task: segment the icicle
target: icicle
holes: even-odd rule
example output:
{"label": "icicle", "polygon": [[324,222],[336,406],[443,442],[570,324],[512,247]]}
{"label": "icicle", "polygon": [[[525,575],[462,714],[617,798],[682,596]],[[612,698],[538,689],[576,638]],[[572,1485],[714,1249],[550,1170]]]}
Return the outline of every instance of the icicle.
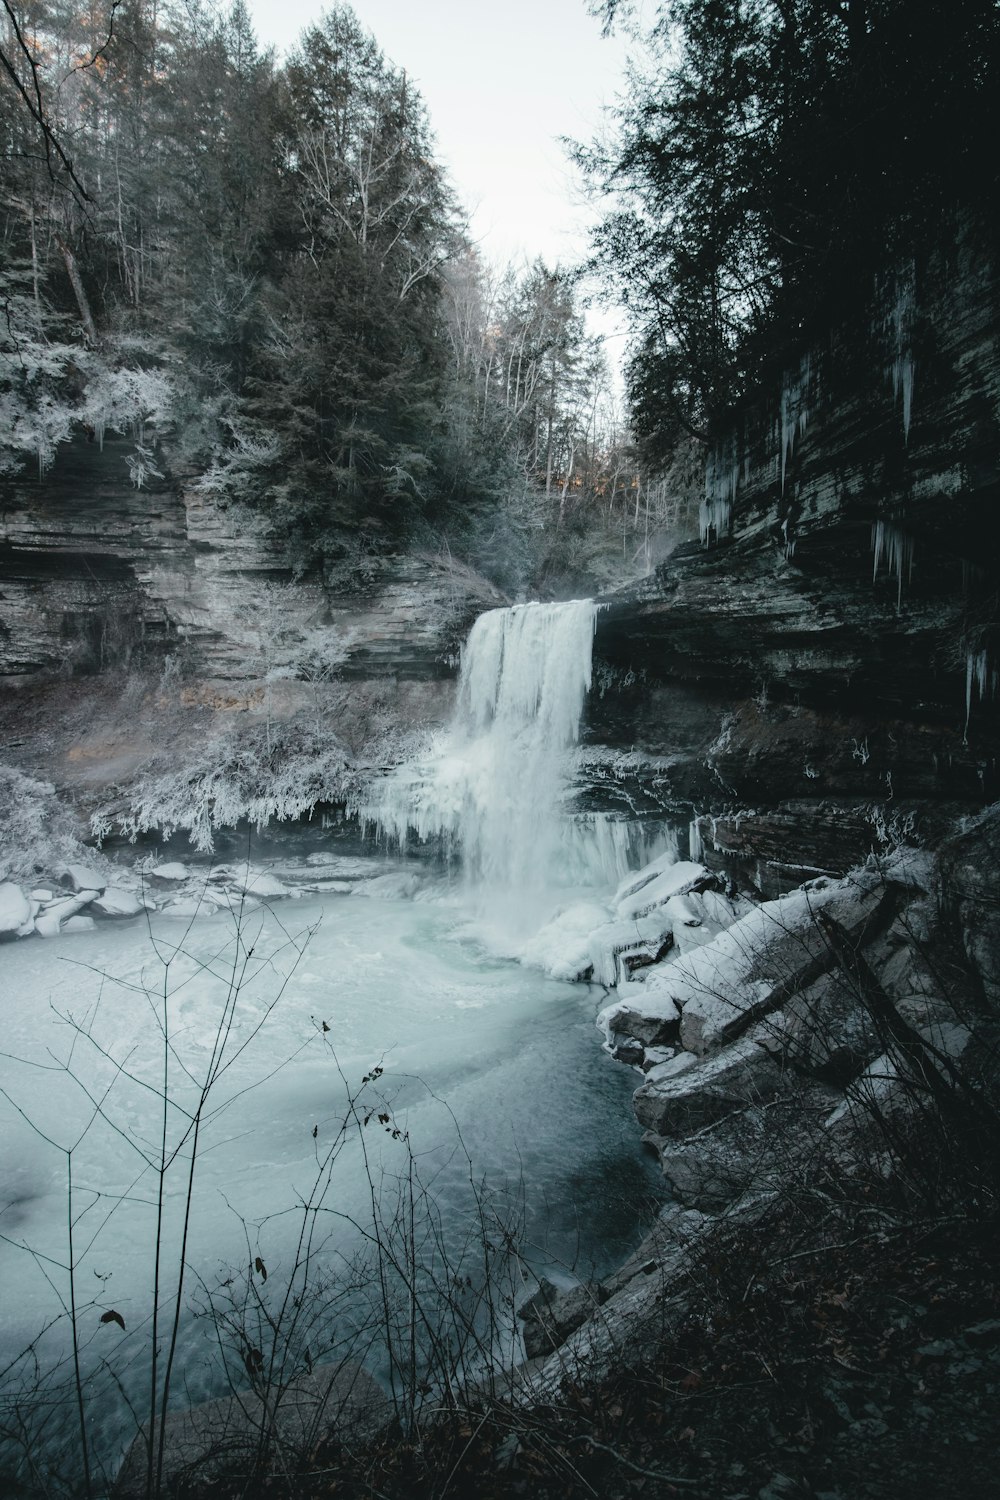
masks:
{"label": "icicle", "polygon": [[740,466],[735,450],[735,440],[729,439],[722,449],[712,450],[706,461],[705,497],[700,507],[700,537],[703,545],[708,545],[714,532],[716,541],[730,530],[732,513],[740,478]]}
{"label": "icicle", "polygon": [[873,566],[873,582],[877,580],[881,564],[884,560],[887,571],[897,579],[897,608],[901,607],[901,601],[904,571],[908,584],[911,580],[916,544],[901,529],[892,522],[880,519],[873,524],[872,532]]}
{"label": "icicle", "polygon": [[791,534],[790,519],[786,516],[782,523],[783,545],[783,550],[785,559],[790,561],[794,556],[796,547],[796,541]]}
{"label": "icicle", "polygon": [[966,715],[963,742],[967,744],[973,698],[973,688],[975,687],[979,701],[983,702],[987,696],[995,697],[1000,687],[1000,669],[991,666],[988,649],[984,647],[978,651],[968,650],[966,656]]}
{"label": "icicle", "polygon": [[702,862],[704,850],[699,821],[697,816],[689,823],[689,834],[688,839],[690,860],[697,862]]}
{"label": "icicle", "polygon": [[811,357],[807,354],[801,359],[797,374],[786,373],[783,377],[780,401],[780,437],[779,460],[782,493],[785,486],[787,464],[793,453],[797,434],[800,439],[807,429],[810,414],[808,401],[812,379]]}
{"label": "icicle", "polygon": [[908,442],[912,410],[915,370],[912,348],[912,329],[916,304],[914,267],[911,262],[897,284],[896,296],[891,315],[891,327],[894,349],[891,371],[894,401],[902,400],[904,441]]}

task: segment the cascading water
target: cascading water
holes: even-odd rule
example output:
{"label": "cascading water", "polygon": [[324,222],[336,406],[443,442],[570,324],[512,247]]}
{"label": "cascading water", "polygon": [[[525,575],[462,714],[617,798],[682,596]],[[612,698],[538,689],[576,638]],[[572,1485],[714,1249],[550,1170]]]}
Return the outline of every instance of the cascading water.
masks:
{"label": "cascading water", "polygon": [[486,894],[494,912],[501,903],[508,925],[520,930],[539,925],[549,913],[553,890],[616,882],[635,858],[650,853],[635,825],[618,818],[569,816],[574,756],[585,699],[591,683],[592,648],[598,605],[585,600],[558,604],[533,603],[485,612],[476,622],[463,649],[457,707],[450,727],[435,739],[427,754],[401,767],[377,787],[363,815],[402,844],[411,832],[423,841],[438,836],[461,858],[465,877]]}

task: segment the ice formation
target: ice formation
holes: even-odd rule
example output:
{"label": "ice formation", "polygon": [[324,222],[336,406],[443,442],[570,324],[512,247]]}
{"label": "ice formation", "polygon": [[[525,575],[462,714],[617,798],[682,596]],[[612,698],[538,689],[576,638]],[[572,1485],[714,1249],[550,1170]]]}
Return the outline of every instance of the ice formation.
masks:
{"label": "ice formation", "polygon": [[872,530],[873,568],[873,582],[877,579],[880,568],[884,562],[886,569],[897,580],[897,608],[901,603],[904,574],[907,582],[911,581],[914,558],[914,541],[892,522],[880,519],[874,523]]}
{"label": "ice formation", "polygon": [[729,531],[740,475],[740,467],[734,440],[730,441],[718,448],[711,451],[706,462],[705,495],[700,508],[699,525],[701,542],[707,546],[714,532],[716,541]]}
{"label": "ice formation", "polygon": [[803,437],[809,421],[809,402],[812,378],[811,357],[807,354],[802,358],[798,371],[794,373],[786,372],[783,378],[780,402],[780,468],[782,493],[785,487],[787,464],[792,455],[797,437]]}
{"label": "ice formation", "polygon": [[891,369],[894,400],[898,401],[902,397],[904,440],[908,441],[911,418],[914,383],[914,362],[912,350],[912,331],[916,302],[914,280],[914,271],[911,264],[907,276],[899,282],[891,318],[894,347],[894,355]]}
{"label": "ice formation", "polygon": [[966,713],[964,737],[967,744],[974,689],[981,703],[988,696],[994,697],[1000,689],[1000,669],[995,663],[991,663],[988,650],[984,648],[978,651],[968,650],[966,656]]}

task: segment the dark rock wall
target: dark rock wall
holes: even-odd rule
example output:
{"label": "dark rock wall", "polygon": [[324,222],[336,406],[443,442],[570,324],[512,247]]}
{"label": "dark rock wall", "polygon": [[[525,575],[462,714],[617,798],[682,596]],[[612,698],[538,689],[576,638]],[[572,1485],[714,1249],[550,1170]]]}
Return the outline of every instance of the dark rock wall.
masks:
{"label": "dark rock wall", "polygon": [[[683,546],[650,577],[609,599],[597,625],[596,692],[588,723],[588,739],[657,758],[656,780],[664,806],[716,813],[795,806],[792,825],[825,809],[809,836],[782,830],[801,865],[843,864],[848,845],[863,853],[875,822],[934,823],[936,816],[974,808],[997,797],[997,593],[1000,576],[1000,315],[993,235],[965,221],[946,244],[874,287],[868,300],[735,421],[708,456],[703,543]],[[842,825],[842,837],[822,836],[823,818]],[[967,670],[972,662],[973,681],[967,726]]]}

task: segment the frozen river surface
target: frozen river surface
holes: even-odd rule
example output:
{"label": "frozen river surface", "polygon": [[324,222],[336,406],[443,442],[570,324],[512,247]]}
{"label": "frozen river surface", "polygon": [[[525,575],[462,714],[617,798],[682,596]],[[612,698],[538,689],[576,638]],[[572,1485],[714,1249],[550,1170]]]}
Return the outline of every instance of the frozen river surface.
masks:
{"label": "frozen river surface", "polygon": [[[3,1297],[0,1367],[8,1367],[6,1394],[30,1400],[45,1367],[71,1358],[68,1311],[75,1296],[83,1373],[100,1383],[109,1369],[140,1404],[146,1400],[158,1223],[161,1249],[159,1342],[169,1338],[180,1260],[186,1261],[174,1394],[180,1406],[214,1393],[220,1379],[213,1320],[193,1315],[213,1291],[232,1302],[289,1285],[306,1201],[318,1206],[313,1278],[341,1276],[371,1221],[371,1182],[390,1195],[415,1172],[437,1206],[449,1253],[456,1255],[475,1215],[470,1181],[487,1181],[500,1215],[524,1213],[523,1262],[518,1275],[604,1270],[636,1240],[639,1202],[656,1189],[639,1152],[628,1102],[635,1078],[601,1052],[593,1021],[604,991],[545,979],[535,970],[492,956],[475,942],[459,899],[442,891],[432,901],[313,895],[253,911],[238,929],[229,912],[186,923],[161,917],[8,947],[2,953],[0,1275]],[[98,1449],[110,1453],[128,1430],[121,1405],[105,1396],[88,1415]],[[50,1437],[73,1427],[73,1409],[54,1405],[46,1417]],[[188,1173],[199,1120],[194,1178]]]}

